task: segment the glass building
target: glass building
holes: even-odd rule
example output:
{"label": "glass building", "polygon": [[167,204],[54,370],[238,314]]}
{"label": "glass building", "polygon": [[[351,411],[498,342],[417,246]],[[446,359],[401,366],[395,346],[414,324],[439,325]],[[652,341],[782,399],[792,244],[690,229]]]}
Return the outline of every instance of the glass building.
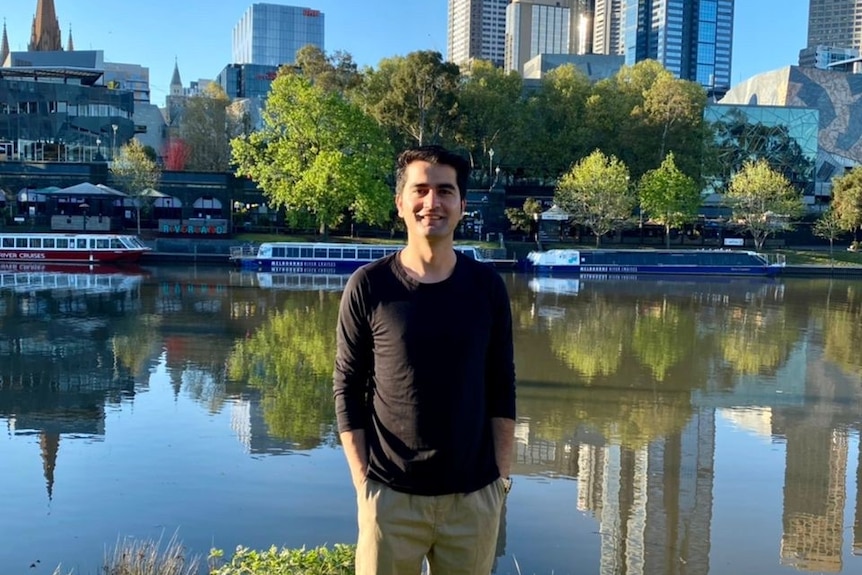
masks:
{"label": "glass building", "polygon": [[231,99],[244,98],[266,98],[270,90],[273,80],[277,77],[278,66],[247,64],[230,64],[221,71],[215,80]]}
{"label": "glass building", "polygon": [[720,105],[707,105],[703,116],[714,130],[719,169],[712,187],[716,190],[725,189],[730,177],[740,169],[745,161],[766,159],[772,168],[786,176],[794,187],[802,192],[807,204],[815,204],[815,169],[818,156],[819,110],[813,108],[770,106]]}
{"label": "glass building", "polygon": [[497,66],[503,66],[505,58],[506,32],[506,8],[511,0],[448,0],[447,45],[447,59],[455,64],[462,65],[472,59],[480,59],[493,62]]}
{"label": "glass building", "polygon": [[624,40],[626,64],[631,65],[647,59],[657,60],[678,78],[699,82],[712,95],[720,96],[727,92],[731,83],[731,64],[734,0],[631,0],[625,3],[624,24]]}
{"label": "glass building", "polygon": [[324,51],[324,15],[321,11],[308,8],[262,3],[257,3],[250,6],[233,29],[232,46],[232,63],[237,64],[251,64],[271,66],[291,65],[295,63],[296,54],[299,49],[310,44]]}

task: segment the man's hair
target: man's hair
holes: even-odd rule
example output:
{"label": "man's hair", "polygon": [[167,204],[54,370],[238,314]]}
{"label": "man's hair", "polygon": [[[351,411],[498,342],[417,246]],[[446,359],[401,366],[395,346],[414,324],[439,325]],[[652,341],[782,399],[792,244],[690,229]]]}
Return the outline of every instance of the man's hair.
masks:
{"label": "man's hair", "polygon": [[461,201],[466,198],[467,188],[471,167],[467,159],[438,145],[429,145],[406,149],[400,153],[396,161],[396,195],[400,195],[403,191],[406,179],[405,174],[407,166],[411,163],[417,161],[424,161],[429,163],[450,166],[456,171],[456,179]]}

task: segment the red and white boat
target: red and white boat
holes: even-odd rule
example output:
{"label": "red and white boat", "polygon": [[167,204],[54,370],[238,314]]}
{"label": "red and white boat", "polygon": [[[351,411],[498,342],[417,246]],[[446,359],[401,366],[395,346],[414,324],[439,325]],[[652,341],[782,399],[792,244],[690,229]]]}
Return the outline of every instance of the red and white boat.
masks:
{"label": "red and white boat", "polygon": [[88,264],[97,263],[129,263],[137,261],[142,254],[150,250],[137,236],[130,235],[34,232],[26,233],[0,233],[0,262],[55,262]]}

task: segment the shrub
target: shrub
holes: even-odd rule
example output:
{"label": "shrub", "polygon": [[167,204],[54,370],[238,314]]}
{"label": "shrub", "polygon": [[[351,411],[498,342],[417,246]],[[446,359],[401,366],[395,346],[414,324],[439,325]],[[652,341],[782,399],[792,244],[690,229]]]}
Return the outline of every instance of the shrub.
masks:
{"label": "shrub", "polygon": [[[296,549],[278,549],[274,546],[265,551],[258,551],[239,546],[229,563],[211,570],[211,575],[354,575],[355,545],[336,544],[331,550],[323,546],[308,550],[304,548]],[[213,549],[210,554],[211,565],[220,561],[223,551]]]}

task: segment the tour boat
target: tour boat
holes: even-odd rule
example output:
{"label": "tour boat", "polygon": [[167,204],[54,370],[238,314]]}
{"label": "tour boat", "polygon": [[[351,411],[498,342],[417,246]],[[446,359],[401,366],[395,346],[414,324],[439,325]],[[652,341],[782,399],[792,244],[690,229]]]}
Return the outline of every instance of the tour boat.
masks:
{"label": "tour boat", "polygon": [[[246,270],[266,271],[284,273],[348,274],[365,264],[402,250],[404,245],[330,243],[265,242],[255,249],[251,246],[237,246],[231,249],[230,260]],[[481,251],[474,246],[466,245],[456,245],[455,249],[476,260],[483,261]]]}
{"label": "tour boat", "polygon": [[585,250],[567,249],[552,249],[544,251],[534,251],[527,255],[525,268],[538,274],[575,273],[624,275],[647,274],[667,274],[686,275],[690,274],[743,275],[777,275],[785,266],[785,259],[783,254],[766,254],[752,251],[720,249],[690,250],[606,249]]}
{"label": "tour boat", "polygon": [[5,233],[0,233],[0,262],[53,262],[86,264],[99,263],[131,263],[137,261],[142,254],[150,250],[137,236],[130,235],[34,232],[28,233]]}

